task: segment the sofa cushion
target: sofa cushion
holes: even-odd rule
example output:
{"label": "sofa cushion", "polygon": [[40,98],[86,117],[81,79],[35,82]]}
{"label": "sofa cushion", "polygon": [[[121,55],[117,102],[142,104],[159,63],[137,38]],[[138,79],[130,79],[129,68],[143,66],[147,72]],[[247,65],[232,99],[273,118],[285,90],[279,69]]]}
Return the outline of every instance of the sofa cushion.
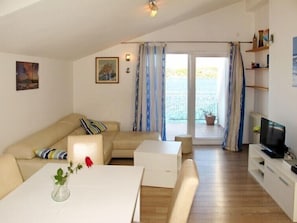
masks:
{"label": "sofa cushion", "polygon": [[80,119],[81,124],[84,129],[85,129],[86,133],[87,134],[92,135],[101,133],[100,132],[100,130],[96,127],[91,124],[90,120],[86,119],[87,118],[84,118]]}
{"label": "sofa cushion", "polygon": [[92,126],[98,129],[99,129],[100,132],[103,132],[107,130],[107,126],[104,126],[106,125],[102,122],[90,119],[89,120]]}
{"label": "sofa cushion", "polygon": [[[50,163],[54,163],[63,164],[67,163],[67,160],[51,159],[42,159],[38,157],[36,157],[34,158],[29,160],[27,159],[21,159],[17,160],[19,166],[24,180],[28,179],[31,176],[37,171],[45,165],[45,164]],[[50,181],[51,176],[48,176]]]}
{"label": "sofa cushion", "polygon": [[75,113],[71,113],[73,114],[70,114],[64,117],[57,121],[57,122],[68,123],[66,124],[71,125],[74,127],[72,128],[77,128],[81,126],[80,119],[85,118],[87,117],[81,114]]}
{"label": "sofa cushion", "polygon": [[35,150],[35,152],[36,156],[37,156],[43,159],[67,159],[67,152],[63,150],[59,150],[52,148],[42,148],[44,149],[39,149]]}
{"label": "sofa cushion", "polygon": [[93,120],[92,119],[82,118],[80,121],[82,126],[85,130],[87,134],[91,135],[98,134],[107,130],[107,128],[104,123],[99,121]]}
{"label": "sofa cushion", "polygon": [[158,132],[141,132],[125,131],[127,132],[122,131],[124,132],[119,132],[116,136],[113,142],[113,149],[116,150],[127,150],[136,149],[139,144],[145,140],[161,140],[160,135]]}
{"label": "sofa cushion", "polygon": [[[68,135],[65,136],[65,137],[56,142],[52,145],[48,146],[51,148],[54,148],[55,149],[67,151],[67,143]],[[70,135],[82,135],[86,134],[85,130],[83,129],[85,128],[79,127],[69,134]]]}
{"label": "sofa cushion", "polygon": [[32,134],[13,144],[6,148],[5,152],[12,154],[18,159],[32,159],[35,155],[34,151],[37,149],[46,148],[50,147],[50,146],[64,137],[80,126],[79,118],[84,116],[76,114],[74,115],[69,115],[55,123]]}

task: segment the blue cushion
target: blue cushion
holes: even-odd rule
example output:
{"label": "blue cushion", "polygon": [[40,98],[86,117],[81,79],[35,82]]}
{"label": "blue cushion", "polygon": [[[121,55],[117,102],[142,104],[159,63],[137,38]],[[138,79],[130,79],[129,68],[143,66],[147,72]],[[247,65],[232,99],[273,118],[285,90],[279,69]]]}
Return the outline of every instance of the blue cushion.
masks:
{"label": "blue cushion", "polygon": [[90,120],[83,118],[81,119],[80,120],[81,124],[84,129],[85,129],[86,133],[87,134],[92,135],[101,133],[99,132],[101,131],[97,128],[91,125],[91,124]]}
{"label": "blue cushion", "polygon": [[98,121],[89,119],[90,122],[92,126],[96,128],[101,132],[103,132],[107,130],[107,128],[104,124],[103,122]]}
{"label": "blue cushion", "polygon": [[102,122],[90,119],[87,119],[83,118],[80,120],[83,128],[85,129],[86,133],[87,134],[91,135],[98,134],[107,130],[107,128]]}
{"label": "blue cushion", "polygon": [[39,157],[43,159],[67,159],[67,152],[63,150],[59,150],[51,148],[43,148],[41,149],[37,149],[35,150],[35,154]]}

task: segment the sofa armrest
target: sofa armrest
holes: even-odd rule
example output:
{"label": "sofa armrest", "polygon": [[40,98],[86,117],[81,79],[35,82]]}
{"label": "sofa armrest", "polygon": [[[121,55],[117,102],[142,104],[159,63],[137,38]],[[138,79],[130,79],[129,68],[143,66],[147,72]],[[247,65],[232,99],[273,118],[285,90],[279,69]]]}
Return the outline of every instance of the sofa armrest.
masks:
{"label": "sofa armrest", "polygon": [[107,128],[107,131],[120,131],[120,123],[116,121],[102,121]]}

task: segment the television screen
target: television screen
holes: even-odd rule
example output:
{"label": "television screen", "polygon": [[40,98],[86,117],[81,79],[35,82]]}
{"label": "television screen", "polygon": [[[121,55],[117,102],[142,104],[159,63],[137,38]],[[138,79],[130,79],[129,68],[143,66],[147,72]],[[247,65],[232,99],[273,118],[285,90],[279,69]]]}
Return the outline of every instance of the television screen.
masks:
{"label": "television screen", "polygon": [[264,152],[273,158],[282,158],[287,148],[285,145],[285,135],[286,131],[285,130],[285,126],[275,122],[262,117],[261,119],[260,140],[260,144],[264,146]]}

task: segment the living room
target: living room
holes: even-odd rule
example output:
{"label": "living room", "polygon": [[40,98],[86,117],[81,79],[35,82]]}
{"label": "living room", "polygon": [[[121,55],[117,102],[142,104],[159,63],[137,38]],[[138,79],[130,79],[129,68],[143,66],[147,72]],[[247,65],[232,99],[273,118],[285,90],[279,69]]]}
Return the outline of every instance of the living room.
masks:
{"label": "living room", "polygon": [[[64,115],[73,112],[79,112],[98,120],[115,120],[121,122],[121,128],[125,130],[131,130],[133,117],[133,89],[137,55],[137,44],[115,44],[114,46],[79,59],[69,60],[33,56],[29,56],[30,53],[17,54],[7,53],[3,49],[0,55],[1,71],[4,84],[0,90],[3,103],[3,107],[1,111],[2,132],[6,133],[1,136],[0,151],[3,151],[6,146],[27,135],[51,123]],[[247,93],[246,119],[244,143],[248,143],[248,126],[247,121],[249,112],[254,110],[255,103],[268,105],[266,109],[261,107],[259,112],[264,113],[272,119],[285,124],[287,128],[287,145],[294,150],[297,145],[294,133],[296,126],[294,115],[297,109],[294,103],[290,103],[287,99],[294,98],[295,92],[292,86],[292,38],[296,35],[295,30],[290,27],[294,20],[294,1],[271,1],[267,4],[251,11],[247,11],[245,0],[231,5],[167,27],[137,38],[133,41],[192,40],[239,40],[243,41],[251,40],[254,33],[261,28],[269,28],[275,39],[269,50],[270,58],[268,101],[261,103],[255,102],[252,94]],[[16,61],[23,61],[38,62],[40,66],[40,85],[39,89],[23,91],[15,91],[15,81],[14,74]],[[95,84],[95,57],[120,57],[120,84]],[[168,51],[174,52],[189,51],[206,51],[214,52],[221,51],[226,52],[228,44],[168,44]],[[251,47],[248,43],[241,45],[245,65],[248,66],[253,58],[244,51]],[[131,62],[124,61],[125,52],[131,52]],[[128,66],[132,71],[128,74],[124,72]],[[280,7],[285,11],[285,16],[279,11]],[[268,17],[266,21],[258,21],[264,17]]]}
{"label": "living room", "polygon": [[[138,49],[138,44],[123,44],[116,42],[111,46],[98,51],[94,45],[94,52],[78,57],[74,54],[72,58],[63,58],[64,54],[61,51],[61,57],[38,55],[27,46],[17,48],[10,45],[8,40],[4,41],[0,38],[0,71],[2,75],[3,84],[0,90],[2,103],[1,116],[1,125],[0,155],[7,146],[28,135],[51,124],[58,119],[72,112],[82,113],[88,117],[98,120],[109,120],[118,121],[121,125],[121,130],[132,130],[134,110],[134,78],[136,69]],[[285,125],[287,129],[286,142],[291,151],[297,155],[297,140],[294,133],[297,126],[295,115],[297,111],[297,106],[289,101],[297,96],[297,92],[292,85],[292,59],[293,37],[297,37],[297,31],[295,27],[297,4],[296,0],[242,0],[213,11],[181,21],[170,23],[166,26],[131,39],[127,37],[120,41],[187,41],[191,40],[236,41],[251,41],[254,34],[260,29],[268,28],[275,38],[269,49],[270,60],[269,65],[269,78],[267,95],[264,99],[260,97],[255,97],[253,90],[247,88],[246,99],[245,122],[243,143],[249,143],[249,131],[248,116],[251,111],[263,113],[271,119]],[[15,73],[16,61],[39,62],[39,88],[33,90],[17,91],[15,87]],[[119,84],[95,84],[95,57],[119,57]],[[167,52],[187,52],[228,53],[228,44],[198,44],[180,43],[178,44],[168,44]],[[254,59],[253,55],[244,52],[252,47],[251,44],[242,43],[241,47],[245,66],[248,67]],[[125,55],[128,51],[132,55],[129,62],[125,61]],[[0,24],[1,29],[9,34],[9,27]],[[46,48],[47,42],[39,43],[35,40],[37,46]],[[246,72],[247,81],[254,81],[252,77]],[[153,23],[158,23],[158,17],[150,18]],[[20,29],[20,36],[10,36],[21,41],[22,37]],[[9,16],[0,16],[0,20],[5,21]],[[82,41],[78,48],[89,44]],[[118,32],[125,32],[124,26]],[[47,30],[41,30],[45,36]],[[125,72],[129,66],[130,73]],[[158,14],[162,13],[161,5]]]}

